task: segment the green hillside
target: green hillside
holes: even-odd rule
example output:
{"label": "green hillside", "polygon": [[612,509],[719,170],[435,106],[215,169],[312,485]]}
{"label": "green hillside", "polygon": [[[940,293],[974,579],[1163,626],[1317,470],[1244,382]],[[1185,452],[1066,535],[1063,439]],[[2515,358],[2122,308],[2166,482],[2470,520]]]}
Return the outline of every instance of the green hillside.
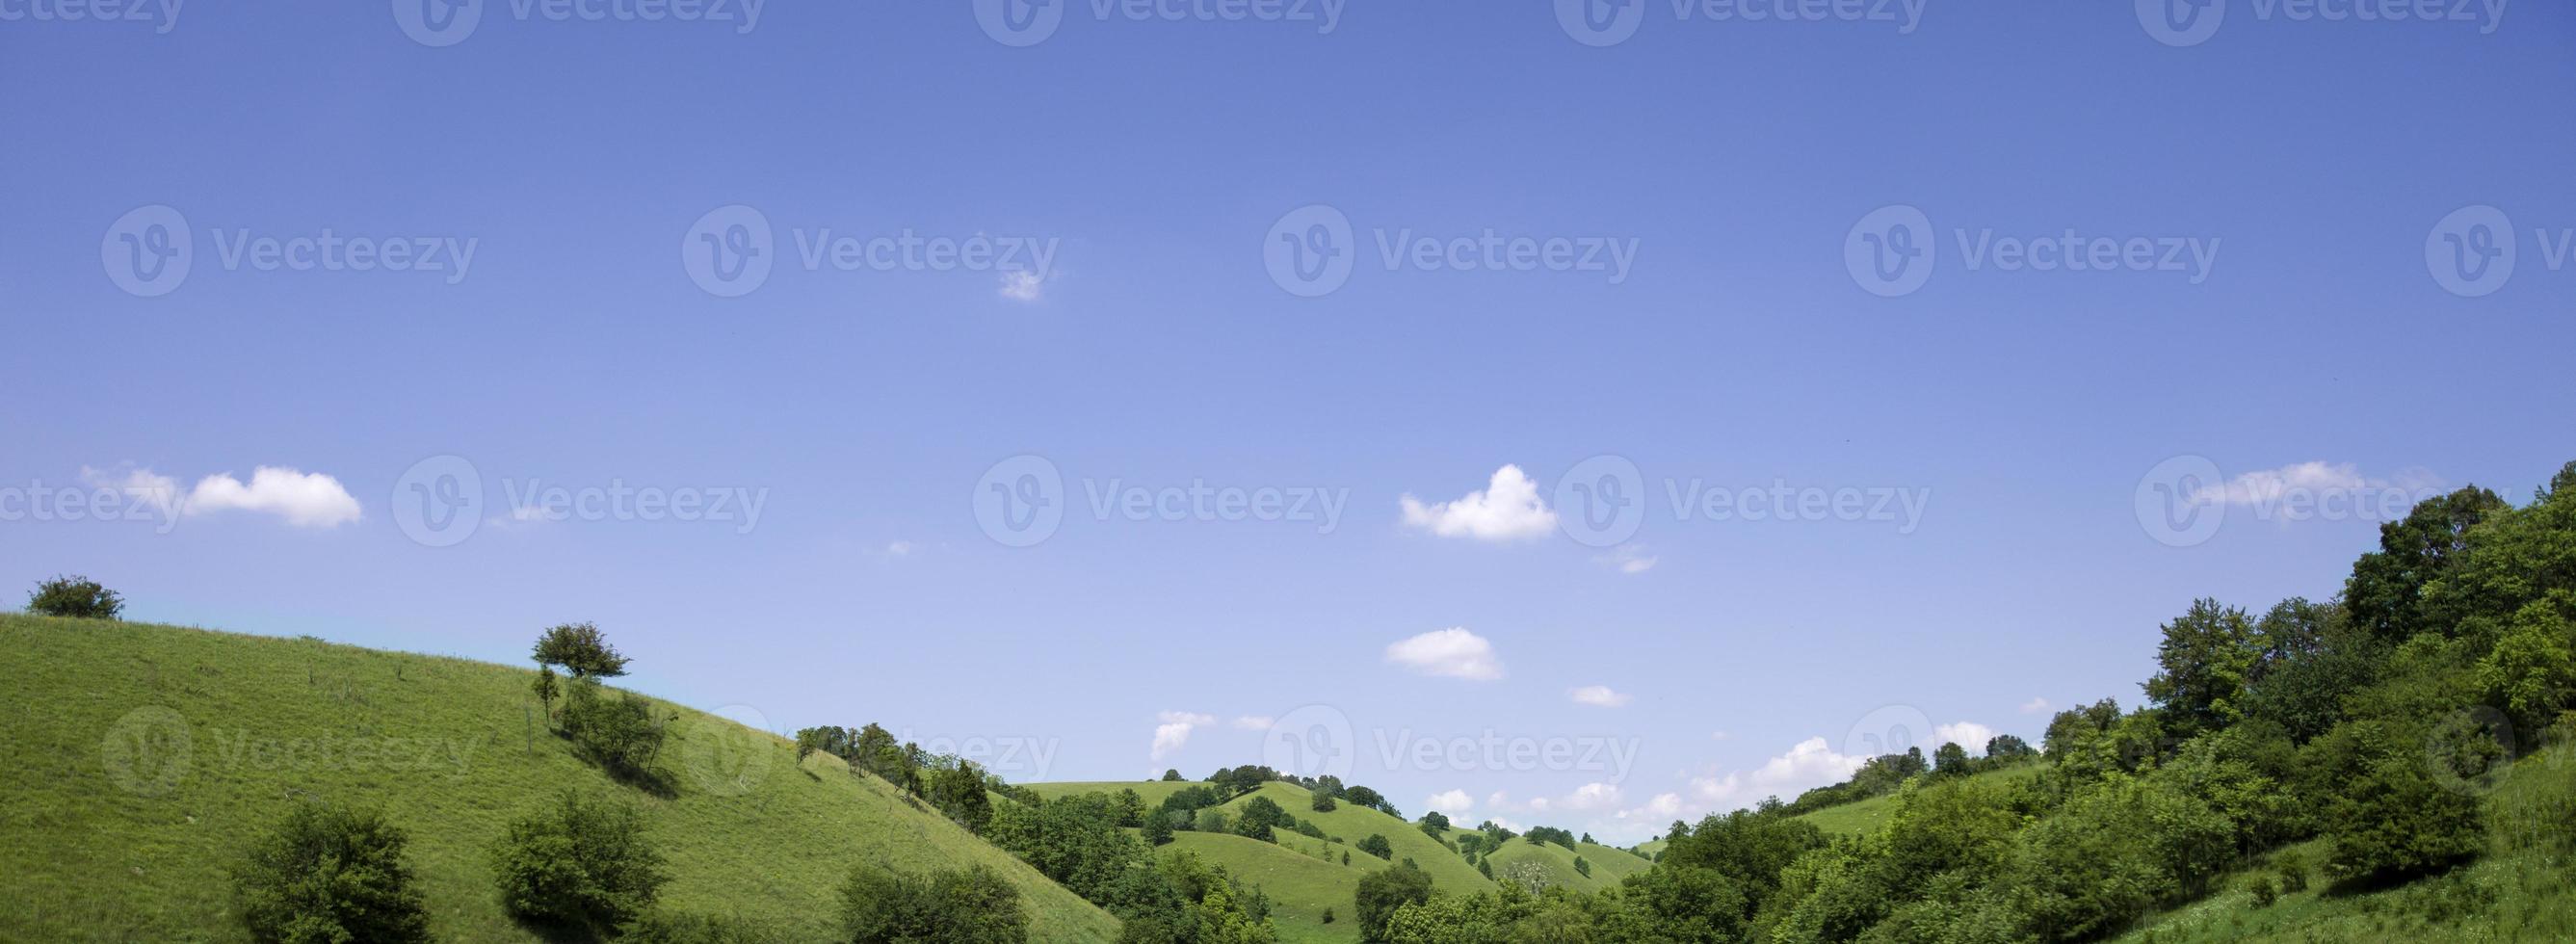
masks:
{"label": "green hillside", "polygon": [[[1827,834],[1873,835],[1883,830],[1896,807],[1896,795],[1892,793],[1817,810],[1797,817],[1816,826]],[[2010,767],[1976,773],[1969,779],[1983,782],[2006,783],[2024,782],[2037,778],[2045,768],[2043,763],[2024,763]]]}
{"label": "green hillside", "polygon": [[506,822],[569,785],[638,805],[673,874],[660,899],[672,911],[745,917],[799,940],[818,939],[834,922],[838,886],[860,862],[915,870],[984,864],[1019,887],[1039,940],[1114,940],[1117,921],[935,813],[915,809],[896,791],[818,754],[800,768],[787,741],[682,707],[667,754],[677,785],[667,798],[610,782],[545,730],[528,691],[533,673],[505,666],[320,643],[137,624],[0,615],[0,797],[0,941],[232,941],[246,938],[231,915],[229,869],[249,841],[304,798],[383,806],[412,839],[408,850],[440,941],[536,940],[500,912],[484,851]]}
{"label": "green hillside", "polygon": [[[1312,942],[1337,944],[1358,940],[1357,926],[1353,923],[1355,891],[1360,877],[1371,869],[1387,866],[1366,854],[1354,855],[1352,865],[1342,866],[1337,855],[1331,861],[1255,839],[1223,834],[1180,833],[1158,852],[1167,855],[1189,852],[1211,865],[1222,866],[1237,877],[1259,886],[1272,904],[1271,918],[1282,943]],[[1332,909],[1337,922],[1326,926],[1321,920],[1324,910]],[[1311,847],[1320,844],[1297,836],[1288,841]]]}
{"label": "green hillside", "polygon": [[[1552,843],[1535,844],[1522,837],[1516,837],[1486,857],[1492,862],[1498,878],[1512,877],[1514,867],[1534,867],[1542,873],[1548,887],[1566,887],[1585,892],[1594,892],[1617,886],[1621,877],[1648,868],[1651,864],[1631,853],[1593,844],[1579,844],[1580,850],[1570,850]],[[1574,866],[1579,855],[1591,869],[1587,877]]]}

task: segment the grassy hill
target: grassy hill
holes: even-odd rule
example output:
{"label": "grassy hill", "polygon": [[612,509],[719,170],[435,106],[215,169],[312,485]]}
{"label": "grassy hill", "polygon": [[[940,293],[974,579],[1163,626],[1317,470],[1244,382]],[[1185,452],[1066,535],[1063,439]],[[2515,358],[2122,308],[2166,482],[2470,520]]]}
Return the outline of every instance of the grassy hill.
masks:
{"label": "grassy hill", "polygon": [[[1591,843],[1579,843],[1575,850],[1552,844],[1533,844],[1524,837],[1516,837],[1488,856],[1499,877],[1508,875],[1507,869],[1524,864],[1538,868],[1545,874],[1550,885],[1589,892],[1615,887],[1624,876],[1647,869],[1652,863],[1630,852]],[[1591,868],[1589,877],[1577,870],[1574,863],[1579,855]]]}
{"label": "grassy hill", "polygon": [[667,758],[677,785],[666,798],[612,783],[545,730],[528,691],[532,671],[462,660],[161,626],[0,615],[0,797],[0,940],[232,941],[246,939],[231,914],[230,865],[292,803],[308,798],[382,806],[411,835],[410,854],[439,940],[536,941],[500,911],[484,854],[504,823],[570,785],[640,806],[673,874],[661,901],[672,910],[747,917],[799,940],[819,939],[833,924],[840,882],[861,862],[916,869],[985,864],[1020,888],[1038,940],[1112,940],[1117,921],[938,815],[913,808],[894,790],[820,755],[799,766],[786,740],[679,706]]}
{"label": "grassy hill", "polygon": [[[1883,830],[1895,808],[1896,794],[1890,793],[1851,803],[1825,808],[1798,816],[1829,834],[1873,835]],[[1974,774],[1970,779],[2000,783],[2015,783],[2036,779],[2045,768],[2044,764],[2033,762]],[[1661,843],[1650,844],[1660,849]]]}
{"label": "grassy hill", "polygon": [[[1340,865],[1338,854],[1330,860],[1249,838],[1219,834],[1181,833],[1159,851],[1163,854],[1192,853],[1210,865],[1223,866],[1237,877],[1259,886],[1272,904],[1273,923],[1283,944],[1350,942],[1359,939],[1354,918],[1354,896],[1360,875],[1387,865],[1365,854],[1354,855],[1352,865]],[[1325,909],[1332,909],[1337,922],[1326,926],[1320,919]],[[1288,837],[1288,841],[1310,847],[1320,844],[1300,837]]]}

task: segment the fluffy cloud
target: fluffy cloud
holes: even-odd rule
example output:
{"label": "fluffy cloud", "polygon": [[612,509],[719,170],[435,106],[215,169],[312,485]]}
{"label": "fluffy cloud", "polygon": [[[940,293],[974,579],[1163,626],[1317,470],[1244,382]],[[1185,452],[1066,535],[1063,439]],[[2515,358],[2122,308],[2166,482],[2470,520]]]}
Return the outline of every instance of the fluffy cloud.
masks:
{"label": "fluffy cloud", "polygon": [[889,543],[885,550],[888,555],[897,557],[908,556],[914,551],[915,545],[908,541],[902,540],[896,540]]}
{"label": "fluffy cloud", "polygon": [[2311,501],[2330,494],[2393,490],[2429,494],[2441,484],[2439,478],[2422,469],[2411,469],[2400,473],[2394,481],[2364,477],[2351,463],[2333,464],[2316,461],[2245,473],[2225,482],[2203,485],[2188,497],[2195,504],[2219,504],[2274,508],[2295,495]]}
{"label": "fluffy cloud", "polygon": [[1404,524],[1444,537],[1463,537],[1500,542],[1540,537],[1554,528],[1557,518],[1538,495],[1537,484],[1515,465],[1505,465],[1493,474],[1485,491],[1472,492],[1454,501],[1424,504],[1409,493],[1400,498]]}
{"label": "fluffy cloud", "polygon": [[2035,714],[2048,711],[2052,707],[2050,702],[2043,697],[2035,697],[2019,706],[2019,712],[2026,714]]}
{"label": "fluffy cloud", "polygon": [[1595,685],[1576,688],[1569,692],[1570,699],[1579,704],[1610,708],[1621,707],[1631,702],[1633,696],[1618,692],[1606,686]]}
{"label": "fluffy cloud", "polygon": [[1564,805],[1570,809],[1580,811],[1611,808],[1621,804],[1622,794],[1618,787],[1609,783],[1594,782],[1583,785],[1565,798]]}
{"label": "fluffy cloud", "polygon": [[1406,667],[1420,674],[1488,681],[1503,678],[1503,668],[1490,641],[1460,627],[1424,633],[1389,645],[1385,651],[1385,661]]}
{"label": "fluffy cloud", "polygon": [[1972,756],[1982,755],[1987,742],[1997,734],[1994,730],[1984,725],[1973,722],[1963,721],[1949,724],[1935,725],[1933,746],[1937,747],[1943,743],[1956,743]]}
{"label": "fluffy cloud", "polygon": [[1000,294],[1003,298],[1023,302],[1035,302],[1041,300],[1046,277],[1040,273],[1024,270],[1004,271],[1000,278]]}
{"label": "fluffy cloud", "polygon": [[1737,771],[1690,778],[1687,802],[1676,794],[1659,795],[1643,807],[1620,811],[1617,818],[1661,826],[1686,809],[1705,812],[1749,806],[1768,796],[1791,798],[1806,790],[1846,780],[1867,758],[1838,754],[1822,736],[1802,741],[1750,771]]}
{"label": "fluffy cloud", "polygon": [[82,477],[95,486],[118,489],[131,499],[191,517],[229,511],[239,511],[275,515],[294,527],[329,528],[358,521],[362,516],[361,506],[334,477],[319,473],[305,473],[292,468],[261,466],[246,483],[228,473],[207,476],[183,494],[175,479],[138,468],[112,474],[84,467]]}
{"label": "fluffy cloud", "polygon": [[1625,574],[1639,574],[1651,569],[1659,562],[1659,557],[1649,554],[1644,546],[1634,543],[1621,545],[1609,553],[1595,558],[1597,562],[1616,569]]}
{"label": "fluffy cloud", "polygon": [[1154,732],[1151,751],[1151,759],[1158,762],[1182,748],[1196,728],[1217,724],[1217,719],[1210,715],[1186,712],[1164,711],[1158,717],[1159,723]]}
{"label": "fluffy cloud", "polygon": [[1425,800],[1425,808],[1439,811],[1451,816],[1464,816],[1473,806],[1472,798],[1462,789],[1453,789],[1445,792],[1432,795]]}

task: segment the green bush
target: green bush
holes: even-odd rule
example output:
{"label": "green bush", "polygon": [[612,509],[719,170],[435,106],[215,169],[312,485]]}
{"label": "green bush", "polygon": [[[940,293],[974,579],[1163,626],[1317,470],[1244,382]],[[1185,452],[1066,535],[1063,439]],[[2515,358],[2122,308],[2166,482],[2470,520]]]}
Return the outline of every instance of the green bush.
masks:
{"label": "green bush", "polygon": [[2281,887],[2285,892],[2294,893],[2304,891],[2308,886],[2308,867],[2306,859],[2298,853],[2291,851],[2285,851],[2274,858],[2273,867],[2280,880]]}
{"label": "green bush", "polygon": [[860,944],[1000,944],[1028,941],[1028,920],[1016,889],[998,874],[980,865],[963,870],[936,870],[924,876],[863,865],[842,888],[842,940]]}
{"label": "green bush", "polygon": [[623,693],[610,694],[595,678],[576,677],[569,686],[561,719],[562,729],[580,754],[614,776],[629,780],[659,780],[658,756],[665,743],[665,729],[645,699]]}
{"label": "green bush", "polygon": [[2248,884],[2248,890],[2257,908],[2267,908],[2276,902],[2279,894],[2270,876],[2257,875]]}
{"label": "green bush", "polygon": [[1392,859],[1393,851],[1390,841],[1381,834],[1372,834],[1356,844],[1358,850],[1375,856],[1381,859]]}
{"label": "green bush", "polygon": [[644,915],[667,878],[663,858],[645,837],[641,813],[625,804],[589,799],[567,790],[557,801],[511,824],[489,852],[504,910],[533,923],[598,932],[635,920]]}
{"label": "green bush", "polygon": [[418,943],[429,940],[424,902],[402,857],[408,837],[375,809],[353,810],[317,804],[302,804],[293,809],[272,833],[255,845],[235,875],[240,912],[253,940],[294,944]]}
{"label": "green bush", "polygon": [[657,909],[649,912],[626,926],[618,938],[621,944],[784,944],[788,937],[777,931],[739,917],[725,917],[671,912]]}
{"label": "green bush", "polygon": [[2327,867],[2339,878],[2372,882],[2436,873],[2476,855],[2484,845],[2483,812],[2475,795],[2437,782],[2421,760],[2400,755],[2380,760],[2336,802],[2329,832],[2333,850]]}
{"label": "green bush", "polygon": [[124,602],[117,593],[86,577],[71,575],[40,582],[30,594],[27,610],[35,615],[112,620],[120,618]]}
{"label": "green bush", "polygon": [[1400,866],[1373,871],[1362,877],[1355,892],[1355,907],[1363,940],[1371,942],[1387,941],[1388,923],[1398,908],[1406,904],[1427,901],[1431,898],[1432,880],[1426,873],[1414,868]]}
{"label": "green bush", "polygon": [[623,676],[630,660],[606,642],[600,630],[591,623],[557,625],[543,633],[532,649],[532,658],[541,665],[563,665],[569,673],[578,678]]}

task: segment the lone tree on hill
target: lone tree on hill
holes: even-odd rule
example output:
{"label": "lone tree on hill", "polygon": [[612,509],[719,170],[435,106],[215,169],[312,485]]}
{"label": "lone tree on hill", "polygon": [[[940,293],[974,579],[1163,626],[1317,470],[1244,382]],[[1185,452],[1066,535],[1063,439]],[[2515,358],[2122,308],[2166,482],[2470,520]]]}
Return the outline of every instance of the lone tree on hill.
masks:
{"label": "lone tree on hill", "polygon": [[603,634],[594,624],[586,623],[560,625],[549,629],[540,637],[533,649],[533,659],[541,665],[561,665],[576,678],[601,678],[623,676],[629,660],[605,642]]}
{"label": "lone tree on hill", "polygon": [[26,610],[36,615],[114,620],[121,616],[123,601],[117,593],[84,576],[71,575],[40,582],[30,595]]}

